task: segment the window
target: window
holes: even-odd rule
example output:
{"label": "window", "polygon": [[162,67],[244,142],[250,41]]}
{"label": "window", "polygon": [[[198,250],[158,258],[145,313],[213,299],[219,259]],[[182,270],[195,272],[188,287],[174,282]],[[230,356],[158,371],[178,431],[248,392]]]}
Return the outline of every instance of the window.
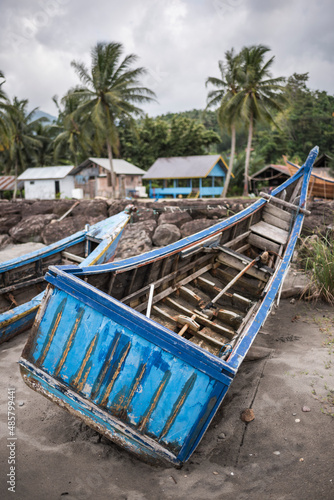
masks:
{"label": "window", "polygon": [[30,181],[30,185],[34,185],[36,183],[34,181]]}

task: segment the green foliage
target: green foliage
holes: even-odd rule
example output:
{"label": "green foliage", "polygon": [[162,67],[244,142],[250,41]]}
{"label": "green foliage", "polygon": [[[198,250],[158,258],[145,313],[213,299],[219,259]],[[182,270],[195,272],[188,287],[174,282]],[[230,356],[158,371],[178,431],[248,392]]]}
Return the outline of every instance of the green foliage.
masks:
{"label": "green foliage", "polygon": [[334,237],[332,236],[325,238],[321,236],[313,235],[306,238],[303,242],[299,252],[299,258],[304,270],[308,272],[312,281],[304,294],[306,298],[314,300],[321,299],[334,305],[334,257],[333,253]]}
{"label": "green foliage", "polygon": [[279,128],[268,127],[260,129],[255,137],[254,145],[263,155],[267,163],[273,163],[280,162],[283,154],[287,155],[290,159],[294,158],[299,163],[305,159],[309,151],[314,145],[318,145],[321,152],[328,154],[333,151],[334,133],[334,119],[333,115],[334,105],[334,98],[323,91],[312,91],[307,88],[308,74],[295,74],[287,79],[286,92],[288,101],[283,112],[276,113],[275,120]]}
{"label": "green foliage", "polygon": [[13,102],[8,105],[7,112],[7,118],[8,126],[6,134],[7,142],[4,152],[4,162],[5,166],[4,171],[8,174],[12,173],[16,176],[25,170],[29,164],[29,166],[36,161],[38,151],[42,146],[42,142],[38,132],[40,126],[44,118],[33,119],[35,109],[28,113],[28,100],[25,99],[21,100],[14,96]]}
{"label": "green foliage", "polygon": [[152,165],[157,158],[162,157],[197,155],[207,154],[207,150],[211,145],[219,142],[220,138],[218,134],[212,130],[207,130],[204,125],[196,120],[183,115],[180,116],[174,115],[169,120],[164,117],[151,118],[147,116],[137,124],[135,129],[128,127],[127,121],[123,121],[119,127],[120,147],[121,157],[146,170]]}

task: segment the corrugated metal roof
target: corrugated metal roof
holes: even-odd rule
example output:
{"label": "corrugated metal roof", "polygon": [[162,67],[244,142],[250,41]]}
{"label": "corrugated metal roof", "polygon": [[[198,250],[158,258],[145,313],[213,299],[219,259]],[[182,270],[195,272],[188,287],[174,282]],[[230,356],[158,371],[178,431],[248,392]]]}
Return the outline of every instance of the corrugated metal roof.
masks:
{"label": "corrugated metal roof", "polygon": [[[145,171],[134,165],[122,159],[113,159],[113,167],[116,175],[144,175]],[[88,167],[92,163],[97,165],[110,172],[110,166],[108,158],[93,158],[91,157],[86,160],[77,167],[76,167],[72,173],[75,174],[79,172],[83,168]]]}
{"label": "corrugated metal roof", "polygon": [[17,179],[24,181],[25,180],[38,180],[59,179],[63,179],[73,170],[74,166],[52,166],[50,167],[41,167],[29,168],[22,173]]}
{"label": "corrugated metal roof", "polygon": [[15,177],[13,176],[0,176],[0,191],[11,190],[15,189],[14,188]]}
{"label": "corrugated metal roof", "polygon": [[[0,191],[13,191],[15,186],[15,177],[13,176],[0,176]],[[23,186],[23,182],[18,181],[17,186],[18,189],[21,189]]]}
{"label": "corrugated metal roof", "polygon": [[264,172],[271,170],[274,170],[280,173],[287,174],[285,175],[290,176],[289,170],[288,167],[281,165],[270,164],[268,165],[267,165],[263,168],[250,177],[252,179],[256,179],[261,176]]}
{"label": "corrugated metal roof", "polygon": [[173,157],[169,158],[161,158],[157,159],[144,176],[143,179],[160,179],[203,178],[208,176],[218,162],[225,172],[228,168],[223,159],[220,155],[203,155],[201,156]]}

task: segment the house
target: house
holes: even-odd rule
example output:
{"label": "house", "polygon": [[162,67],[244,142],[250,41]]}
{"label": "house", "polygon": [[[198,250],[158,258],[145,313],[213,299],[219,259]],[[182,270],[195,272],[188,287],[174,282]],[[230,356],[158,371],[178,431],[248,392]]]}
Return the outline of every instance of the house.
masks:
{"label": "house", "polygon": [[41,167],[29,168],[22,173],[18,178],[18,181],[23,181],[24,183],[25,199],[33,199],[37,198],[42,199],[48,199],[63,198],[67,197],[72,198],[74,186],[74,177],[70,175],[70,174],[74,167],[72,166],[53,166],[49,167]]}
{"label": "house", "polygon": [[[144,180],[149,180],[150,187],[148,195],[152,198],[194,196],[192,197],[221,196],[228,167],[223,159],[220,155],[203,155],[197,156],[162,158],[157,159],[143,177]],[[151,185],[153,180],[155,185]]]}
{"label": "house", "polygon": [[[82,189],[84,198],[94,198],[95,196],[112,197],[112,191],[109,158],[88,158],[70,173],[74,176],[75,188]],[[142,185],[142,178],[145,173],[145,171],[126,161],[121,159],[114,159],[113,164],[116,180],[115,192],[117,198],[130,196],[141,197],[146,196],[145,189]]]}
{"label": "house", "polygon": [[251,191],[257,194],[262,190],[267,191],[271,188],[275,188],[281,184],[290,177],[289,167],[281,165],[269,164],[257,172],[249,178],[251,186]]}

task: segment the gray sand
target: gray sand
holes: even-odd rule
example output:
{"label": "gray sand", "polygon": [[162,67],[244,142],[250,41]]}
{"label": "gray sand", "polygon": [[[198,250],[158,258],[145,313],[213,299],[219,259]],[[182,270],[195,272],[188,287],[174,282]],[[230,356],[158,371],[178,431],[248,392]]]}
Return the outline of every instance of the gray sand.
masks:
{"label": "gray sand", "polygon": [[[28,334],[21,335],[1,346],[0,411],[0,495],[3,500],[11,498],[34,500],[78,499],[113,500],[183,500],[187,498],[195,500],[231,498],[237,500],[329,500],[334,498],[333,446],[334,418],[328,414],[334,412],[334,373],[332,361],[334,354],[334,308],[320,304],[311,306],[301,302],[292,303],[282,299],[279,309],[270,317],[256,340],[256,345],[273,349],[267,358],[244,362],[224,402],[199,446],[187,464],[180,470],[162,466],[149,466],[108,442],[64,411],[27,387],[20,377],[17,362]],[[8,470],[7,387],[16,388],[16,419],[17,431],[16,456],[17,471],[15,495],[7,491],[6,476]],[[241,411],[251,407],[255,412],[255,420],[246,424],[239,419]],[[306,405],[311,411],[301,411]]]}

